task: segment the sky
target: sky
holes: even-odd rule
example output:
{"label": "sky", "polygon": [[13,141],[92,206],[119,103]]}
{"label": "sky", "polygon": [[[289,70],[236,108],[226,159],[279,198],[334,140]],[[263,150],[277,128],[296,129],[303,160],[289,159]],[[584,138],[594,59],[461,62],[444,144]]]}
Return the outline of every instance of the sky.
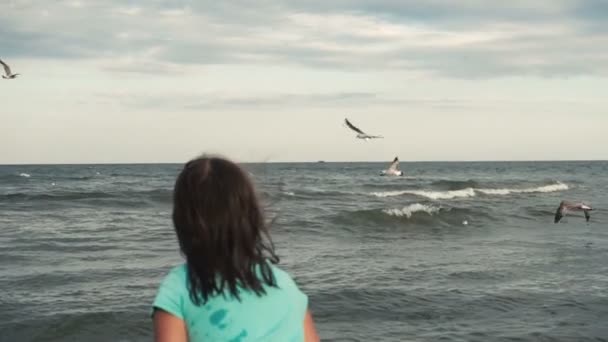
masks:
{"label": "sky", "polygon": [[[435,0],[308,0],[136,1],[114,0],[92,1],[3,0],[0,6],[0,57],[22,76],[12,80],[0,80],[0,164],[183,162],[201,153],[221,154],[241,162],[316,161],[388,161],[397,155],[403,161],[514,160],[573,160],[608,159],[608,117],[605,91],[608,87],[608,2],[596,0],[439,1]],[[384,139],[362,142],[342,124],[345,117],[368,133],[384,135]]]}

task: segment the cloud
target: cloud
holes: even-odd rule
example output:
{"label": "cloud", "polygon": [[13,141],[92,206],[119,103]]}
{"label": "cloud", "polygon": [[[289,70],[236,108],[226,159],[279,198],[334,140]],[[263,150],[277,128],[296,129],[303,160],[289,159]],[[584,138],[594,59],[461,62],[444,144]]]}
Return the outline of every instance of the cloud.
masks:
{"label": "cloud", "polygon": [[533,107],[554,106],[580,106],[587,103],[567,98],[546,100],[509,99],[498,97],[489,99],[446,97],[430,95],[426,97],[398,97],[380,93],[368,92],[299,93],[282,93],[243,95],[229,93],[195,92],[186,93],[176,90],[172,92],[148,92],[126,90],[98,93],[95,97],[98,103],[118,105],[128,108],[143,109],[197,111],[212,110],[217,111],[236,110],[240,112],[266,110],[325,108],[337,108],[341,109],[356,108],[394,107],[424,109],[440,108],[445,109],[488,109],[504,105]]}
{"label": "cloud", "polygon": [[452,78],[488,78],[518,75],[537,75],[548,77],[608,74],[608,27],[600,13],[607,6],[601,1],[515,1],[489,4],[485,1],[471,0],[455,2],[398,0],[264,1],[253,6],[244,0],[204,1],[184,5],[179,2],[150,1],[134,6],[126,6],[121,1],[68,1],[53,3],[41,1],[11,1],[7,10],[0,11],[0,43],[5,57],[116,59],[111,65],[101,63],[100,68],[109,72],[180,72],[180,66],[226,64],[293,65],[313,68],[326,68],[344,70],[409,70]]}
{"label": "cloud", "polygon": [[242,96],[231,94],[205,93],[193,93],[187,94],[175,92],[171,94],[147,93],[139,93],[128,91],[116,91],[97,95],[98,100],[105,103],[116,103],[134,108],[152,108],[194,110],[204,110],[208,109],[219,110],[227,110],[234,109],[245,110],[249,109],[253,110],[282,107],[290,108],[297,107],[326,107],[346,105],[354,106],[364,103],[377,103],[388,102],[392,100],[378,97],[375,93],[357,92],[339,92],[327,94],[308,94],[290,93]]}

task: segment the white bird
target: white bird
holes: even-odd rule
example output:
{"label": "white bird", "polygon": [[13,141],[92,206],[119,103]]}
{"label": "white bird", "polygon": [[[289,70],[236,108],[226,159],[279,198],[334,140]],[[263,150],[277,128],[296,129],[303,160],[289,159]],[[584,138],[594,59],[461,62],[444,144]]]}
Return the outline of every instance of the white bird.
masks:
{"label": "white bird", "polygon": [[13,74],[11,71],[10,67],[4,62],[0,59],[0,63],[3,67],[5,72],[5,75],[2,75],[2,78],[7,79],[12,79],[16,78],[16,77],[21,74]]}
{"label": "white bird", "polygon": [[583,211],[587,222],[590,220],[590,216],[589,211],[591,211],[594,209],[592,207],[583,203],[575,203],[564,201],[562,201],[555,214],[554,221],[557,224],[568,212],[573,211]]}
{"label": "white bird", "polygon": [[382,136],[376,135],[370,135],[364,132],[363,131],[352,124],[351,124],[347,118],[345,118],[345,124],[352,130],[358,133],[356,137],[360,139],[364,139],[366,141],[373,139],[383,138]]}
{"label": "white bird", "polygon": [[395,157],[393,161],[387,170],[382,171],[381,175],[384,176],[403,176],[403,172],[399,169],[399,162],[398,157]]}

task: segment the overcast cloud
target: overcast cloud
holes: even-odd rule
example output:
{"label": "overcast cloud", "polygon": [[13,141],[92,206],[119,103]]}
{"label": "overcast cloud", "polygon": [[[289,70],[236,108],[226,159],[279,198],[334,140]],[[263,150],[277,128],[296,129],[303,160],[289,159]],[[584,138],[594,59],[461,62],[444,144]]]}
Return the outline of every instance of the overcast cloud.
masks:
{"label": "overcast cloud", "polygon": [[[407,0],[257,1],[232,0],[214,1],[61,1],[9,0],[0,5],[0,57],[24,75],[19,79],[0,83],[3,106],[0,116],[7,124],[0,127],[0,163],[41,162],[83,162],[178,161],[210,148],[242,160],[259,160],[271,154],[278,160],[384,160],[398,154],[405,160],[510,159],[605,159],[605,152],[598,147],[557,151],[552,147],[563,139],[608,146],[604,131],[608,124],[604,94],[608,69],[608,3],[601,1],[564,0],[491,2],[485,1],[411,1]],[[387,136],[386,141],[361,147],[340,124],[348,115]],[[202,124],[216,133],[184,141],[183,133]],[[135,131],[146,144],[126,143]],[[306,144],[312,130],[321,148]],[[282,131],[283,136],[259,135],[260,131]],[[93,125],[112,128],[101,136]],[[577,131],[562,124],[578,120]],[[93,154],[74,149],[86,145]],[[171,144],[158,142],[160,133]],[[230,138],[217,132],[232,131]],[[244,141],[235,144],[234,133]],[[153,145],[155,153],[143,149]]]}

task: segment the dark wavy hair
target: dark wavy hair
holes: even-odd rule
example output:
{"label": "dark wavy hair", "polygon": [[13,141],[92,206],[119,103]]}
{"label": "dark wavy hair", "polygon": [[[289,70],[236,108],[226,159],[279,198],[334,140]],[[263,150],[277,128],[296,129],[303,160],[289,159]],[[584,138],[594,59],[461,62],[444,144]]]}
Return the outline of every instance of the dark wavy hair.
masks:
{"label": "dark wavy hair", "polygon": [[212,295],[223,294],[226,289],[234,297],[240,300],[239,289],[253,291],[259,296],[265,295],[264,285],[277,287],[269,262],[278,263],[279,259],[276,254],[255,189],[247,173],[233,162],[222,158],[202,156],[188,162],[177,178],[174,191],[172,219],[182,253],[187,261],[189,295],[196,305],[204,304]]}

